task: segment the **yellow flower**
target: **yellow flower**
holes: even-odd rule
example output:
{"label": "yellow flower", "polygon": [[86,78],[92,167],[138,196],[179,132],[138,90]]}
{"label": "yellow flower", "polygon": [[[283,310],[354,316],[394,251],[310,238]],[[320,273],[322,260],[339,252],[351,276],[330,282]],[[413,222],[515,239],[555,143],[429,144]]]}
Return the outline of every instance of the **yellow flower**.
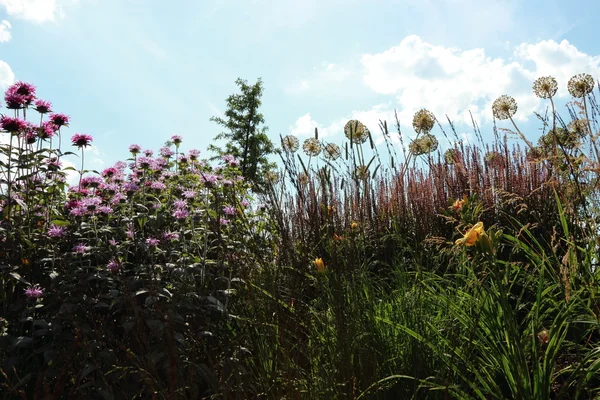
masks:
{"label": "yellow flower", "polygon": [[313,263],[314,264],[316,268],[318,273],[324,273],[325,271],[325,265],[322,259],[323,258],[316,258]]}
{"label": "yellow flower", "polygon": [[350,226],[352,230],[354,230],[358,228],[359,227],[359,223],[355,221],[353,221]]}
{"label": "yellow flower", "polygon": [[455,245],[459,246],[463,245],[469,246],[473,246],[478,241],[481,236],[485,235],[484,227],[482,222],[478,222],[465,234],[463,238],[456,240]]}
{"label": "yellow flower", "polygon": [[467,196],[465,195],[462,196],[464,197],[460,200],[458,199],[454,202],[452,206],[454,210],[454,211],[458,211],[462,209],[466,203],[467,201]]}

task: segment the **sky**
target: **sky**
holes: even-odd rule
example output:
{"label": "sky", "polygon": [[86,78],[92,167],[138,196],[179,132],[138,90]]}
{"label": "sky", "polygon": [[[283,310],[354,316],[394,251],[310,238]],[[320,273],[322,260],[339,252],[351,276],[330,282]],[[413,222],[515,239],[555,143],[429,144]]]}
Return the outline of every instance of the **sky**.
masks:
{"label": "sky", "polygon": [[572,75],[585,72],[600,79],[600,47],[596,29],[600,6],[599,1],[527,0],[61,0],[0,0],[0,90],[18,80],[36,85],[38,97],[52,102],[54,111],[72,116],[67,135],[86,132],[95,138],[86,160],[86,168],[101,169],[128,157],[127,146],[134,143],[156,150],[175,133],[183,137],[182,149],[204,149],[221,130],[209,117],[223,115],[226,97],[236,92],[235,80],[239,77],[254,83],[260,76],[264,83],[262,111],[272,140],[279,144],[279,135],[294,134],[305,140],[318,126],[321,138],[342,144],[344,124],[350,119],[361,119],[381,143],[378,120],[391,122],[396,109],[405,134],[411,135],[412,116],[418,109],[429,108],[441,122],[450,117],[465,140],[472,140],[471,113],[481,127],[485,137],[491,139],[492,103],[499,95],[510,94],[520,104],[515,119],[532,140],[538,135],[533,112],[545,110],[548,104],[534,96],[530,86],[540,76],[553,75],[559,83],[558,103],[568,101],[567,82]]}

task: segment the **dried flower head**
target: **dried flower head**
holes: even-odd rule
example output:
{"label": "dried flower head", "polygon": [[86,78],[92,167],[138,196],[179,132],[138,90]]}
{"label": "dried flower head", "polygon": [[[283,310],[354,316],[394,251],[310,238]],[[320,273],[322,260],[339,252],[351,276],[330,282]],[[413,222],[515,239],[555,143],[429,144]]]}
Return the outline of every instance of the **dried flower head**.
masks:
{"label": "dried flower head", "polygon": [[357,144],[361,144],[367,141],[369,137],[370,133],[367,127],[361,122],[357,120],[351,120],[346,123],[344,128],[344,132],[346,137],[353,143]]}
{"label": "dried flower head", "polygon": [[587,119],[575,119],[571,121],[570,121],[567,127],[569,131],[570,132],[575,135],[581,138],[587,136],[589,133],[589,128]]}
{"label": "dried flower head", "polygon": [[265,183],[266,182],[271,184],[275,184],[279,182],[280,178],[279,173],[278,173],[275,171],[267,171],[264,176]]}
{"label": "dried flower head", "polygon": [[576,98],[582,98],[586,95],[592,92],[594,87],[594,81],[593,77],[589,74],[585,73],[581,73],[574,76],[569,80],[568,85],[568,90],[571,95]]}
{"label": "dried flower head", "polygon": [[444,160],[448,165],[452,165],[456,163],[459,159],[459,154],[458,150],[454,149],[449,149],[444,152]]}
{"label": "dried flower head", "polygon": [[319,141],[314,138],[310,138],[305,140],[303,146],[303,150],[307,156],[317,156],[320,154],[321,150],[321,145]]}
{"label": "dried flower head", "polygon": [[340,157],[341,155],[341,150],[339,146],[333,143],[328,143],[327,145],[326,143],[324,150],[324,154],[325,158],[329,160],[334,161]]}
{"label": "dried flower head", "polygon": [[539,78],[535,80],[533,86],[533,90],[536,96],[546,99],[551,98],[556,94],[558,86],[557,82],[555,78],[551,76],[545,76]]}
{"label": "dried flower head", "polygon": [[434,126],[435,122],[435,116],[429,110],[425,109],[421,109],[414,114],[413,121],[413,127],[417,133],[429,133]]}
{"label": "dried flower head", "polygon": [[296,152],[298,150],[299,146],[299,141],[297,137],[293,135],[288,135],[282,138],[282,148],[285,152],[292,153]]}
{"label": "dried flower head", "polygon": [[514,98],[510,96],[506,95],[502,95],[493,102],[492,109],[494,117],[500,120],[505,120],[511,118],[516,112],[518,107],[516,102]]}
{"label": "dried flower head", "polygon": [[370,174],[369,173],[368,167],[364,165],[360,165],[356,167],[355,174],[357,179],[359,179],[363,180],[368,178]]}
{"label": "dried flower head", "polygon": [[438,146],[438,141],[434,135],[427,133],[418,138],[414,140],[410,143],[409,148],[413,155],[418,156],[430,153],[437,150]]}

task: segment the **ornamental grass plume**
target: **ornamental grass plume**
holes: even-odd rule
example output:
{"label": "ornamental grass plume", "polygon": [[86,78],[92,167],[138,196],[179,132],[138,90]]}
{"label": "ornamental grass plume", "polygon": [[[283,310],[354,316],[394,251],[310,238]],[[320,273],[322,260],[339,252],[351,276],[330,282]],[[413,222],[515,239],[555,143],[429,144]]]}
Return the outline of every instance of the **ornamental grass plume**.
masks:
{"label": "ornamental grass plume", "polygon": [[455,241],[455,245],[458,246],[464,245],[469,247],[470,246],[474,246],[476,243],[485,233],[483,222],[478,222],[468,231],[464,234],[463,238],[458,239]]}

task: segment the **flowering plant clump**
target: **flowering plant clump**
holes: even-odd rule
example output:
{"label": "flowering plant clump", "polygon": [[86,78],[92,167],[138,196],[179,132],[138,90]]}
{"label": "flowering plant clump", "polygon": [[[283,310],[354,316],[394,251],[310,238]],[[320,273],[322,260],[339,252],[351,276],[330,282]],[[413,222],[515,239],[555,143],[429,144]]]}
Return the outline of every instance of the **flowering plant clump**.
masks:
{"label": "flowering plant clump", "polygon": [[[183,138],[175,134],[157,154],[134,143],[122,151],[131,157],[106,167],[99,173],[85,171],[84,149],[93,143],[93,135],[77,133],[70,137],[70,144],[80,151],[81,165],[76,183],[66,184],[68,175],[74,168],[65,168],[69,155],[60,139],[69,127],[70,116],[54,112],[50,102],[36,98],[34,86],[19,82],[6,90],[5,105],[11,112],[0,116],[0,135],[4,144],[0,145],[0,261],[4,293],[14,293],[10,299],[11,308],[2,316],[8,321],[6,335],[14,346],[0,348],[2,359],[12,359],[10,378],[41,371],[56,383],[64,373],[75,376],[86,368],[88,357],[105,360],[106,366],[127,364],[126,353],[117,350],[124,346],[146,354],[168,353],[173,340],[179,342],[178,355],[193,349],[194,334],[188,328],[219,331],[237,302],[232,294],[250,269],[234,260],[252,251],[268,260],[273,236],[265,228],[255,229],[247,222],[267,218],[254,210],[250,186],[243,180],[237,157],[226,154],[215,164],[199,159],[200,150],[185,151]],[[92,398],[97,390],[109,390],[120,385],[123,398],[134,398],[139,390],[125,385],[115,376],[97,382],[93,388],[65,381],[71,397]],[[17,356],[29,348],[41,349],[42,358],[33,361]],[[174,355],[177,368],[186,369],[184,356]],[[157,375],[154,384],[167,387],[166,379]],[[74,349],[87,357],[73,357]],[[35,112],[36,123],[27,120]],[[31,321],[28,327],[18,320]]]}

